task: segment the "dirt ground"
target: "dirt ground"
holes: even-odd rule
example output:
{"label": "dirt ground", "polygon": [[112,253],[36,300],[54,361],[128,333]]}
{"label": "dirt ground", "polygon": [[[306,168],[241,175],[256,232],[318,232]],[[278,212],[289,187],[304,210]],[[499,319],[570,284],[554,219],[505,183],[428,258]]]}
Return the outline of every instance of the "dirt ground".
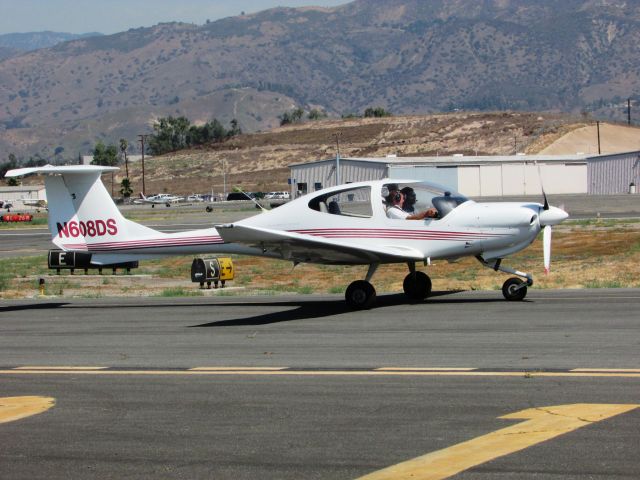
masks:
{"label": "dirt ground", "polygon": [[[588,125],[569,132],[539,152],[542,154],[557,155],[583,153],[588,154],[598,154],[598,137],[596,125]],[[607,154],[640,150],[640,128],[606,123],[600,123],[600,153]]]}

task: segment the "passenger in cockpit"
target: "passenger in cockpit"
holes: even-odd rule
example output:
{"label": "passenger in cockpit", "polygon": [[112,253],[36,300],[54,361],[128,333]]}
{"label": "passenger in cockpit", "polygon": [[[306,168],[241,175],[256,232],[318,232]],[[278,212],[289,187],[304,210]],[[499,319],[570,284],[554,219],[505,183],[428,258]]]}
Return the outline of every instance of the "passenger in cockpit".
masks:
{"label": "passenger in cockpit", "polygon": [[[426,211],[416,213],[412,213],[403,209],[406,201],[405,195],[402,191],[398,190],[396,185],[389,185],[389,193],[386,199],[388,205],[387,212],[386,211],[388,218],[396,219],[419,220],[426,218],[433,218],[437,217],[437,210],[434,208],[427,209]],[[410,189],[413,194],[414,204],[415,202],[415,194],[412,189]],[[413,203],[411,207],[413,211]]]}

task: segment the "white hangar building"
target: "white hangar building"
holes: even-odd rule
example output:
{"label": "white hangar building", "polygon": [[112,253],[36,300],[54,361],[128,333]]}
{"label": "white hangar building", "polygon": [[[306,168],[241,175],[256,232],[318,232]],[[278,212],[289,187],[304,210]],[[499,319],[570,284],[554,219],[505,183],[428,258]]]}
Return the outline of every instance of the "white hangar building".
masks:
{"label": "white hangar building", "polygon": [[[621,194],[636,190],[634,185],[640,185],[640,150],[626,153],[597,155],[589,154],[561,155],[468,156],[410,157],[362,158],[340,158],[340,183],[347,183],[385,178],[427,180],[447,186],[471,197],[539,195],[541,190],[538,172],[539,167],[546,192],[550,194]],[[336,158],[290,165],[290,180],[292,193],[307,193],[336,185]]]}

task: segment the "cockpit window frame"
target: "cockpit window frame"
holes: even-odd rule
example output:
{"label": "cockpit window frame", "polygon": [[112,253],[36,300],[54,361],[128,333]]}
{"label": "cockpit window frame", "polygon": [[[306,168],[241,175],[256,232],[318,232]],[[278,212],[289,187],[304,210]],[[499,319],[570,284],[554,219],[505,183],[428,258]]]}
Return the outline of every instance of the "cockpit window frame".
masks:
{"label": "cockpit window frame", "polygon": [[[315,196],[307,202],[307,206],[312,210],[322,213],[334,215],[362,218],[372,218],[374,215],[371,198],[372,187],[368,185],[362,186],[352,186]],[[355,202],[359,203],[362,206],[366,205],[366,209],[365,213],[357,213],[347,207]],[[357,191],[366,192],[363,200],[358,201],[349,195],[355,195]],[[336,196],[338,198],[328,202],[326,201]]]}

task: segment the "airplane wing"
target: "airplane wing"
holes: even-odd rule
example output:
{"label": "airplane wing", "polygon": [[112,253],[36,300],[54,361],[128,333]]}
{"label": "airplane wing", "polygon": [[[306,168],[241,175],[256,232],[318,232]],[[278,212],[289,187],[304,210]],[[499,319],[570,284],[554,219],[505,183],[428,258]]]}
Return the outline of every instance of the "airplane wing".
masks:
{"label": "airplane wing", "polygon": [[337,240],[316,237],[292,232],[234,224],[216,225],[218,232],[225,242],[238,243],[262,249],[264,253],[278,254],[284,259],[304,263],[349,264],[394,263],[412,261],[424,261],[424,255],[416,249],[394,246],[353,246]]}

